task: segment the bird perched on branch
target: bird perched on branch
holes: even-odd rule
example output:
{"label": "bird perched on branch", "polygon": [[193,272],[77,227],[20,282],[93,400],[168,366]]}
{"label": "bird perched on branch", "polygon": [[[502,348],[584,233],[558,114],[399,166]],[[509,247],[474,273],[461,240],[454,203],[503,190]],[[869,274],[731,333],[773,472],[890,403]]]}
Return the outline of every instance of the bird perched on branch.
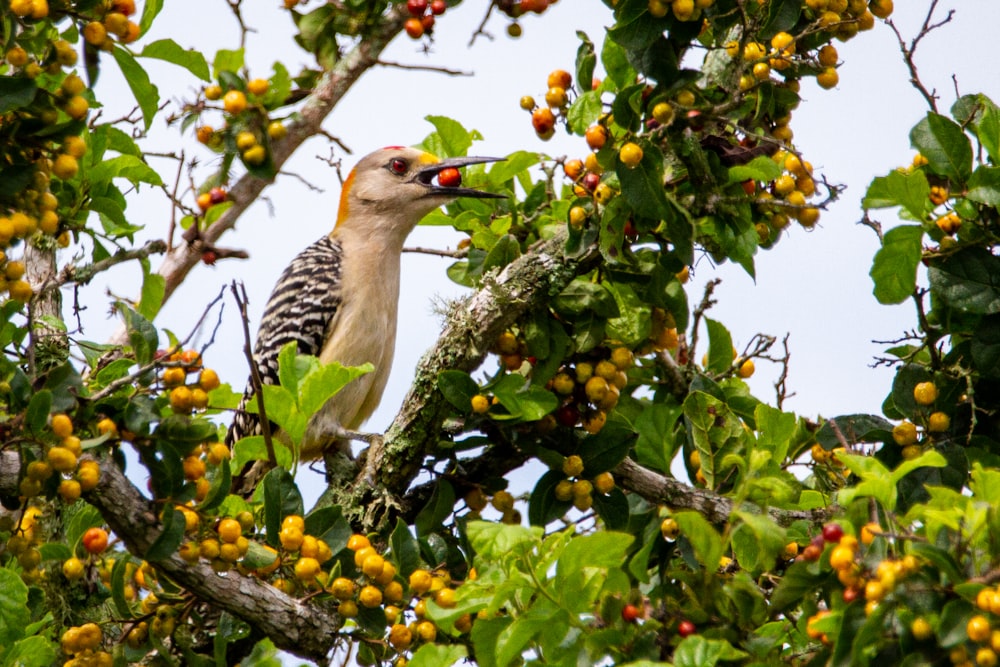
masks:
{"label": "bird perched on branch", "polygon": [[[263,384],[278,383],[278,355],[283,346],[295,340],[299,354],[318,356],[321,362],[354,366],[371,363],[375,370],[350,382],[313,417],[299,451],[301,459],[317,459],[335,440],[338,429],[356,430],[376,409],[387,383],[393,356],[397,325],[401,255],[405,239],[423,217],[435,209],[459,197],[504,198],[500,195],[458,186],[461,180],[456,169],[468,165],[493,161],[499,158],[467,157],[441,160],[418,149],[394,146],[378,150],[361,159],[343,183],[335,229],[301,252],[282,273],[267,303],[257,336],[253,356]],[[262,433],[259,415],[244,411],[254,392],[250,381],[225,439],[230,447],[242,437]]]}

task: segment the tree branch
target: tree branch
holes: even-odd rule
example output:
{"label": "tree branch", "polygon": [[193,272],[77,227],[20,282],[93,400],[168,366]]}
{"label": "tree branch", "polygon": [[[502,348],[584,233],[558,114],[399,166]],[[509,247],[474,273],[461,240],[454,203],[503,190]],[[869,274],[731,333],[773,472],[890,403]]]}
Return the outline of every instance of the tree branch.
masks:
{"label": "tree branch", "polygon": [[[675,510],[693,510],[699,512],[709,521],[717,526],[726,524],[734,510],[743,509],[759,513],[759,507],[748,502],[738,507],[731,500],[708,490],[697,488],[659,474],[641,466],[631,459],[627,458],[612,471],[618,484],[628,490],[638,494],[651,503],[666,505]],[[766,511],[768,516],[780,526],[787,527],[796,521],[803,520],[816,524],[822,523],[835,513],[836,506],[812,510],[787,510],[769,507]]]}
{"label": "tree branch", "polygon": [[336,504],[366,514],[348,518],[369,529],[379,525],[390,507],[395,506],[421,468],[425,456],[434,451],[441,435],[441,425],[451,409],[437,388],[437,375],[444,370],[460,370],[471,372],[480,366],[492,344],[500,334],[533,308],[563,290],[575,276],[589,269],[597,255],[596,248],[578,258],[567,258],[563,252],[567,231],[563,229],[552,238],[541,242],[506,267],[494,277],[487,277],[479,291],[453,308],[437,341],[419,362],[411,388],[383,441],[370,447],[364,464],[351,485],[330,485],[319,504]]}

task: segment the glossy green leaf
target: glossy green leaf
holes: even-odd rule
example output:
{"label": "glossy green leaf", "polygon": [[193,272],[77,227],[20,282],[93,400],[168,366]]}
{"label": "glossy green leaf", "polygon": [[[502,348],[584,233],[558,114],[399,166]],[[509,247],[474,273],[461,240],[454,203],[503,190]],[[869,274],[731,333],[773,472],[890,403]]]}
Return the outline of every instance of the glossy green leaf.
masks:
{"label": "glossy green leaf", "polygon": [[281,523],[286,515],[303,515],[303,503],[301,495],[290,474],[287,470],[277,467],[268,472],[263,481],[264,493],[264,507],[265,525],[268,544],[276,548],[278,544],[278,535],[281,527]]}
{"label": "glossy green leaf", "polygon": [[541,418],[558,407],[558,400],[553,393],[543,388],[528,384],[526,378],[515,373],[503,377],[494,387],[494,394],[500,402],[510,413],[514,417],[527,421],[535,421]]}
{"label": "glossy green leaf", "polygon": [[741,183],[747,180],[752,180],[762,182],[769,182],[774,180],[782,174],[782,170],[774,160],[768,156],[759,156],[746,164],[730,167],[728,171],[730,183]]}
{"label": "glossy green leaf", "polygon": [[19,640],[6,650],[0,648],[0,655],[3,659],[2,667],[47,667],[56,662],[56,645],[46,637],[36,635]]}
{"label": "glossy green leaf", "polygon": [[577,31],[576,35],[580,39],[581,43],[577,50],[576,59],[576,81],[579,88],[586,89],[589,82],[592,81],[597,60],[595,48],[593,43],[587,35],[581,31]]}
{"label": "glossy green leaf", "polygon": [[30,431],[38,433],[45,427],[51,410],[52,402],[52,393],[47,390],[42,390],[33,394],[26,410],[24,419],[26,428]]}
{"label": "glossy green leaf", "polygon": [[407,663],[408,667],[437,667],[445,665],[452,665],[461,663],[468,654],[467,649],[460,645],[447,645],[432,643],[422,645],[413,655]]}
{"label": "glossy green leaf", "polygon": [[446,370],[439,373],[437,380],[437,386],[447,401],[457,410],[467,414],[471,408],[471,399],[479,393],[479,386],[467,372],[455,370]]}
{"label": "glossy green leaf", "polygon": [[730,333],[721,323],[706,317],[705,319],[709,340],[708,361],[707,370],[716,373],[723,373],[731,367],[734,359],[732,338]]}
{"label": "glossy green leaf", "polygon": [[958,124],[946,117],[930,111],[910,132],[911,143],[927,160],[932,171],[951,180],[957,186],[965,183],[971,174],[972,162],[972,148],[969,138]]}
{"label": "glossy green leaf", "polygon": [[0,114],[4,114],[28,105],[33,101],[37,90],[37,85],[34,80],[26,77],[2,76],[0,80]]}
{"label": "glossy green leaf", "polygon": [[458,121],[444,116],[429,115],[424,118],[435,127],[436,131],[429,136],[425,140],[423,145],[432,153],[441,158],[466,156],[474,139],[482,139],[478,132],[466,130]]}
{"label": "glossy green leaf", "polygon": [[414,525],[419,536],[425,536],[439,529],[444,521],[453,512],[456,500],[455,489],[446,479],[439,479],[435,485],[431,495],[426,504],[417,515],[414,521]]}
{"label": "glossy green leaf", "polygon": [[635,429],[638,433],[638,439],[636,443],[636,457],[640,464],[662,472],[667,472],[678,447],[674,434],[676,424],[682,413],[682,408],[678,405],[657,402],[646,406],[635,421]]}
{"label": "glossy green leaf", "polygon": [[398,519],[390,537],[391,559],[397,566],[400,576],[407,577],[422,565],[420,557],[419,544],[410,531],[409,527],[400,519]]}
{"label": "glossy green leaf", "polygon": [[202,53],[193,49],[184,49],[173,40],[168,38],[155,41],[147,44],[139,55],[143,57],[159,59],[177,65],[186,69],[192,74],[203,81],[211,81],[210,73],[207,61]]}
{"label": "glossy green leaf", "polygon": [[511,553],[523,553],[531,549],[537,541],[536,533],[526,527],[519,525],[510,525],[481,521],[472,521],[467,524],[467,532],[470,543],[476,553],[488,559],[499,559]]}
{"label": "glossy green leaf", "polygon": [[213,63],[213,77],[218,79],[221,72],[229,72],[234,73],[240,71],[244,66],[244,51],[242,48],[234,50],[221,49],[217,51]]}
{"label": "glossy green leaf", "polygon": [[[163,527],[162,531],[144,555],[145,559],[153,562],[168,558],[177,550],[184,538],[185,520],[184,515],[171,505],[167,505],[160,516]],[[119,562],[124,563],[126,559],[119,559]]]}
{"label": "glossy green leaf", "polygon": [[571,131],[582,135],[589,126],[595,123],[602,113],[602,106],[599,94],[595,91],[587,90],[574,100],[567,111],[566,117]]}
{"label": "glossy green leaf", "polygon": [[901,303],[912,295],[916,286],[916,270],[920,261],[923,230],[920,226],[904,225],[891,229],[884,235],[882,248],[876,253],[869,273],[874,283],[873,293],[878,301],[883,304],[892,304]]}
{"label": "glossy green leaf", "polygon": [[988,314],[1000,312],[1000,259],[983,248],[972,247],[946,257],[932,264],[928,272],[932,291],[948,305],[952,308],[976,314]]}
{"label": "glossy green leaf", "polygon": [[702,567],[708,570],[714,570],[718,567],[723,551],[723,542],[715,528],[699,513],[691,511],[683,511],[671,514],[679,524],[682,537],[688,541],[693,549],[698,561]]}
{"label": "glossy green leaf", "polygon": [[30,619],[28,608],[28,588],[14,570],[6,568],[0,568],[0,646],[9,646],[24,636],[24,631]]}
{"label": "glossy green leaf", "polygon": [[682,640],[675,650],[673,656],[673,667],[713,667],[721,662],[739,661],[748,657],[747,653],[732,646],[728,641],[721,639],[709,639],[696,634]]}
{"label": "glossy green leaf", "polygon": [[973,173],[969,180],[966,196],[969,200],[995,207],[1000,206],[1000,167],[992,167],[980,166]]}
{"label": "glossy green leaf", "polygon": [[162,185],[162,180],[158,173],[140,158],[132,155],[120,155],[99,163],[90,170],[89,175],[91,181],[100,181],[115,178],[124,178],[137,187],[142,182],[157,186]]}
{"label": "glossy green leaf", "polygon": [[148,74],[137,62],[124,46],[116,45],[112,52],[113,57],[118,64],[143,114],[144,128],[148,132],[159,105],[159,95],[157,87],[151,83]]}

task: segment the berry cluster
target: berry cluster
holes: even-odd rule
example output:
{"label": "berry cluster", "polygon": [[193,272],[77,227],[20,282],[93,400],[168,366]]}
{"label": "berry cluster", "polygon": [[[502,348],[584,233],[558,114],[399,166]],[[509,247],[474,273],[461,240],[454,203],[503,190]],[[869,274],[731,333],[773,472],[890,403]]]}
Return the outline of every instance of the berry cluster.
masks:
{"label": "berry cluster", "polygon": [[271,81],[263,78],[244,79],[231,72],[224,72],[220,77],[220,83],[210,84],[203,89],[203,97],[209,102],[221,101],[225,122],[220,131],[207,124],[199,125],[195,133],[198,141],[216,151],[232,151],[237,153],[248,168],[263,167],[268,161],[270,153],[270,142],[283,139],[287,134],[287,129],[281,119],[270,119],[268,115],[269,107],[285,100],[269,100],[268,94],[271,89]]}
{"label": "berry cluster", "polygon": [[[176,414],[190,414],[192,410],[204,410],[208,405],[208,393],[220,386],[219,375],[212,369],[202,367],[201,355],[194,350],[184,350],[173,353],[168,359],[163,359],[164,368],[161,375],[161,382],[167,392],[170,407]],[[188,383],[188,376],[198,372],[197,381]]]}
{"label": "berry cluster", "polygon": [[447,3],[443,0],[406,0],[407,11],[411,15],[404,24],[404,31],[413,39],[418,39],[425,35],[431,34],[435,25],[436,17],[444,14],[447,9]]}
{"label": "berry cluster", "polygon": [[615,487],[615,481],[612,473],[606,471],[598,474],[590,480],[583,477],[584,465],[582,458],[577,455],[570,455],[563,460],[562,471],[568,478],[558,482],[554,489],[555,498],[562,502],[571,502],[578,511],[587,511],[592,507],[594,490],[603,495],[610,494]]}
{"label": "berry cluster", "polygon": [[[948,431],[951,427],[951,419],[948,414],[940,410],[935,410],[934,406],[939,397],[939,391],[936,384],[931,381],[919,382],[914,386],[913,393],[914,400],[918,407],[916,418],[927,435],[940,435]],[[914,459],[922,453],[926,445],[931,443],[930,437],[921,438],[917,424],[909,420],[904,420],[892,428],[893,441],[901,448],[901,456],[907,460]]]}

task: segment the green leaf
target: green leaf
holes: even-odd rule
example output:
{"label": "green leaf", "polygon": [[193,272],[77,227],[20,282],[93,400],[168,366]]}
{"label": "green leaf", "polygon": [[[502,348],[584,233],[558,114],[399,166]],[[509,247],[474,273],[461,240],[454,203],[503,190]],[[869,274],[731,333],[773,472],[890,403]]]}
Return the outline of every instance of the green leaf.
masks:
{"label": "green leaf", "polygon": [[115,178],[124,178],[136,186],[142,181],[156,186],[162,185],[162,181],[158,173],[154,170],[140,158],[132,155],[120,155],[99,163],[90,170],[89,177],[92,182],[106,181]]}
{"label": "green leaf", "polygon": [[589,278],[581,276],[575,279],[558,295],[553,300],[553,307],[560,312],[572,315],[578,315],[590,309],[600,317],[611,318],[620,316],[617,304],[613,295],[607,288],[600,284],[592,282]]}
{"label": "green leaf", "polygon": [[299,408],[303,415],[308,418],[317,413],[328,400],[334,396],[353,380],[374,370],[372,364],[368,363],[358,367],[343,366],[336,362],[320,366],[310,372],[303,378],[298,390],[298,400]]}
{"label": "green leaf", "polygon": [[510,412],[512,417],[519,418],[525,421],[537,421],[558,407],[558,400],[554,394],[546,389],[529,384],[525,378],[516,373],[504,376],[494,387],[494,394],[503,406]]}
{"label": "green leaf", "polygon": [[923,220],[930,205],[930,186],[923,171],[915,170],[907,173],[899,170],[895,170],[886,176],[886,184],[890,196],[900,205],[916,220]]}
{"label": "green leaf", "polygon": [[729,183],[741,183],[747,180],[751,180],[763,182],[769,182],[774,180],[782,174],[782,170],[772,158],[767,156],[760,156],[743,165],[730,167],[728,171],[729,179]]}
{"label": "green leaf", "polygon": [[144,124],[144,130],[148,132],[159,105],[159,96],[157,87],[151,83],[148,74],[127,50],[122,45],[116,45],[112,52],[114,59],[118,64],[143,114]]}
{"label": "green leaf", "polygon": [[795,415],[791,413],[786,413],[760,402],[755,408],[754,417],[758,433],[758,447],[765,449],[772,452],[772,459],[777,462],[783,461],[787,455],[790,444],[797,430],[797,420]]}
{"label": "green leaf", "polygon": [[728,641],[720,639],[708,639],[699,635],[692,635],[682,640],[675,650],[673,656],[673,667],[713,667],[720,662],[740,661],[750,656],[747,653],[732,646]]}
{"label": "green leaf", "polygon": [[570,130],[576,134],[583,134],[589,126],[596,122],[600,116],[603,109],[598,91],[587,90],[574,100],[567,111],[566,115]]}
{"label": "green leaf", "polygon": [[410,532],[408,525],[401,519],[397,518],[396,525],[389,540],[393,562],[397,565],[397,570],[402,577],[407,577],[415,570],[421,567],[419,544]]}
{"label": "green leaf", "polygon": [[[601,60],[608,77],[615,85],[618,90],[623,89],[636,82],[636,71],[631,65],[625,49],[613,40],[604,40],[601,55]],[[579,82],[581,89],[587,89],[587,82]]]}
{"label": "green leaf", "polygon": [[678,447],[674,434],[677,421],[683,413],[680,405],[658,402],[647,406],[635,420],[634,427],[638,434],[636,445],[636,454],[638,463],[662,472],[667,472]]}
{"label": "green leaf", "polygon": [[883,304],[894,304],[901,303],[913,294],[916,286],[916,270],[920,261],[923,230],[920,226],[904,225],[891,229],[884,235],[882,248],[876,253],[869,273],[874,283],[873,293],[878,301]]}
{"label": "green leaf", "polygon": [[497,663],[501,665],[512,665],[525,649],[530,641],[541,633],[552,629],[556,617],[564,612],[547,599],[543,599],[530,607],[499,635],[497,646]]}
{"label": "green leaf", "polygon": [[301,495],[290,473],[284,469],[279,467],[270,471],[263,480],[265,525],[267,534],[267,542],[272,546],[277,546],[281,523],[286,515],[303,515],[303,503]]}
{"label": "green leaf", "polygon": [[522,172],[540,161],[539,153],[527,151],[518,151],[508,155],[504,160],[493,164],[487,173],[488,183],[494,188],[500,187]]}
{"label": "green leaf", "polygon": [[[245,622],[227,612],[221,612],[213,639],[213,648],[216,664],[220,665],[226,663],[226,649],[231,644],[250,635],[250,626]],[[267,662],[248,659],[242,662],[260,667],[267,667]]]}
{"label": "green leaf", "polygon": [[154,319],[161,308],[165,294],[166,282],[165,277],[157,273],[152,273],[148,271],[148,263],[144,264],[144,273],[141,291],[140,301],[137,307],[138,313],[148,320]]}
{"label": "green leaf", "polygon": [[477,554],[489,560],[495,560],[506,556],[511,553],[523,553],[531,549],[538,541],[537,534],[529,528],[519,525],[509,525],[483,521],[472,521],[467,524],[467,532],[470,544]]}
{"label": "green leaf", "polygon": [[466,130],[458,121],[444,116],[429,115],[424,118],[435,127],[436,131],[426,139],[423,144],[426,149],[440,158],[457,157],[466,156],[474,138],[480,138],[478,132]]}
{"label": "green leaf", "polygon": [[52,404],[52,393],[48,390],[42,390],[37,392],[32,396],[25,413],[25,425],[28,430],[37,433],[41,431],[46,425]]}
{"label": "green leaf", "polygon": [[425,536],[439,529],[446,518],[451,514],[454,509],[456,498],[454,487],[445,479],[439,479],[435,485],[431,495],[426,504],[420,511],[414,520],[414,524],[418,535]]}
{"label": "green leaf", "polygon": [[479,393],[479,387],[469,374],[463,371],[453,370],[446,370],[439,373],[437,380],[438,388],[447,401],[455,408],[465,414],[471,410],[471,399]]}
{"label": "green leaf", "polygon": [[30,619],[28,604],[28,589],[18,574],[11,569],[5,568],[0,568],[0,646],[9,646],[24,636],[24,631]]}
{"label": "green leaf", "polygon": [[[246,436],[233,445],[233,454],[230,466],[232,471],[241,472],[246,464],[258,460],[268,460],[268,454],[263,435]],[[275,453],[278,465],[287,469],[293,465],[293,457],[291,449],[276,442]]]}
{"label": "green leaf", "polygon": [[976,314],[988,314],[1000,312],[1000,260],[984,248],[970,247],[933,263],[928,272],[932,292],[952,308]]}
{"label": "green leaf", "polygon": [[610,493],[606,495],[598,493],[593,493],[593,507],[595,512],[601,519],[608,530],[623,531],[628,529],[630,517],[630,507],[629,502],[622,490],[616,487],[612,489]]}
{"label": "green leaf", "polygon": [[52,641],[42,636],[32,636],[20,640],[10,647],[3,656],[3,667],[47,667],[56,662],[56,646]]}
{"label": "green leaf", "polygon": [[162,8],[164,0],[146,0],[143,4],[143,12],[139,22],[140,30],[140,35],[145,34],[149,29],[157,15],[159,14]]}
{"label": "green leaf", "polygon": [[221,72],[228,72],[232,73],[239,72],[244,66],[244,50],[242,49],[231,50],[221,49],[216,53],[213,63],[213,77],[218,79]]}
{"label": "green leaf", "polygon": [[604,569],[621,568],[624,563],[626,553],[634,540],[634,535],[609,531],[605,531],[576,537],[570,541],[557,560],[555,583],[557,589],[573,586],[572,582],[580,580],[584,575],[584,571],[590,568],[600,568]]}
{"label": "green leaf", "polygon": [[[118,617],[128,619],[133,617],[133,615],[125,595],[125,578],[130,562],[130,558],[118,558],[114,563],[110,577],[111,589],[111,595]],[[170,506],[166,511],[181,513]],[[184,519],[180,518],[180,523],[183,527]],[[150,558],[154,562],[159,558]],[[176,550],[177,544],[171,551]]]}
{"label": "green leaf", "polygon": [[663,154],[653,143],[642,141],[639,146],[643,149],[643,158],[639,164],[631,168],[621,163],[620,156],[616,156],[615,170],[621,183],[623,197],[638,215],[656,220],[670,221],[676,217],[673,206],[668,198],[664,189]]}
{"label": "green leaf", "polygon": [[312,535],[326,542],[334,554],[345,548],[350,537],[354,532],[344,515],[341,506],[334,505],[319,508],[312,511],[305,517],[305,529],[306,534]]}
{"label": "green leaf", "polygon": [[[185,520],[183,514],[171,505],[167,505],[160,516],[163,524],[163,530],[144,556],[147,560],[156,561],[168,558],[177,550],[184,538]],[[124,562],[123,558],[118,562]]]}
{"label": "green leaf", "polygon": [[691,545],[699,562],[705,569],[713,571],[718,567],[723,551],[723,543],[721,538],[714,528],[701,514],[691,511],[674,512],[672,515],[677,521],[680,527],[681,534]]}
{"label": "green leaf", "polygon": [[193,49],[184,49],[171,39],[161,39],[146,45],[139,56],[163,60],[184,68],[203,81],[211,81],[209,68],[206,59],[202,53]]}
{"label": "green leaf", "polygon": [[640,344],[648,338],[651,327],[651,313],[629,284],[609,282],[607,287],[614,297],[621,316],[614,318],[610,318],[607,323],[607,336],[630,348]]}
{"label": "green leaf", "polygon": [[1000,163],[1000,108],[991,103],[986,105],[978,122],[975,126],[976,133],[979,140],[982,145],[986,150],[991,160],[995,164]]}
{"label": "green leaf", "polygon": [[771,605],[775,613],[779,613],[791,607],[802,603],[803,599],[807,599],[812,591],[818,589],[829,576],[828,572],[814,571],[809,562],[795,561],[785,572],[771,596]]}
{"label": "green leaf", "polygon": [[934,172],[951,180],[956,186],[964,184],[970,175],[973,154],[970,139],[958,124],[947,117],[930,112],[911,130],[910,137],[911,143],[928,161],[929,168]]}
{"label": "green leaf", "polygon": [[576,80],[579,88],[585,90],[590,82],[592,81],[597,60],[594,44],[586,34],[581,31],[577,31],[576,35],[580,39],[581,43],[577,50],[576,61]]}
{"label": "green leaf", "polygon": [[741,567],[755,577],[771,567],[785,547],[786,541],[785,530],[775,524],[769,517],[748,512],[735,511],[731,519],[737,519],[741,522],[734,532],[732,544],[734,549],[734,554]]}
{"label": "green leaf", "polygon": [[1000,167],[992,167],[980,166],[973,173],[969,180],[966,195],[968,199],[994,207],[1000,206]]}
{"label": "green leaf", "polygon": [[543,527],[565,515],[572,505],[572,501],[560,501],[555,496],[554,489],[559,482],[567,478],[560,470],[549,470],[540,476],[530,495],[528,509],[528,520],[530,525]]}
{"label": "green leaf", "polygon": [[502,269],[518,258],[521,253],[519,244],[516,238],[509,234],[505,234],[497,240],[493,246],[489,251],[483,263],[482,269],[483,273],[487,273],[492,269]]}
{"label": "green leaf", "polygon": [[709,318],[705,318],[709,340],[708,361],[707,370],[716,373],[723,373],[733,365],[733,347],[732,338],[725,326],[718,322]]}
{"label": "green leaf", "polygon": [[468,655],[467,649],[460,645],[445,645],[432,643],[422,645],[407,663],[408,667],[436,667],[457,664],[463,661]]}
{"label": "green leaf", "polygon": [[22,107],[28,106],[34,99],[37,89],[37,85],[35,81],[26,77],[15,77],[7,75],[0,78],[0,114],[4,114]]}

